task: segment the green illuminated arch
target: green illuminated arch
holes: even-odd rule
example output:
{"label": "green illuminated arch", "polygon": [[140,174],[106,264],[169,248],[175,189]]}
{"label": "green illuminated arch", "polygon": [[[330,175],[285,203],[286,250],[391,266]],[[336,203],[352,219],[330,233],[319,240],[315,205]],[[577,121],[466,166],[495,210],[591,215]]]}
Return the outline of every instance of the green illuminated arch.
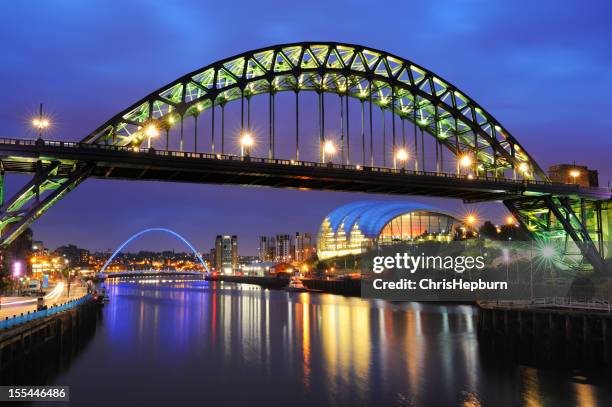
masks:
{"label": "green illuminated arch", "polygon": [[310,91],[334,93],[372,102],[382,108],[391,110],[403,119],[414,122],[457,156],[466,152],[476,156],[478,168],[485,173],[496,174],[505,170],[514,170],[521,178],[547,180],[545,173],[513,136],[490,114],[464,93],[447,81],[430,71],[410,61],[383,51],[357,45],[326,42],[304,42],[274,46],[251,51],[219,61],[183,76],[145,97],[109,120],[85,138],[83,142],[125,145],[140,145],[144,138],[142,131],[143,125],[153,122],[165,126],[171,126],[177,118],[196,115],[205,110],[245,97],[284,91]]}

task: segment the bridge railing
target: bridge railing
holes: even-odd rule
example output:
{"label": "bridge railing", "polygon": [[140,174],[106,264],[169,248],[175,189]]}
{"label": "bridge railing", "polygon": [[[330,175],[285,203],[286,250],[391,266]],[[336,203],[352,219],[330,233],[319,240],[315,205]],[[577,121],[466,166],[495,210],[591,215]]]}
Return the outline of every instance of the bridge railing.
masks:
{"label": "bridge railing", "polygon": [[[264,158],[228,154],[188,152],[169,150],[159,150],[152,148],[133,147],[62,141],[0,138],[0,145],[16,145],[57,148],[73,148],[81,150],[100,150],[135,153],[167,157],[232,161],[241,161],[254,163],[293,166],[337,169],[370,172],[385,174],[400,174],[432,176],[453,179],[486,181],[490,182],[511,183],[519,185],[573,185],[578,189],[582,188],[578,184],[566,183],[553,183],[548,181],[534,180],[523,180],[511,178],[498,177],[486,175],[464,174],[430,171],[417,171],[404,168],[395,168],[371,166],[364,166],[357,164],[346,164],[324,163],[286,159]],[[589,190],[610,192],[610,188],[588,188]]]}

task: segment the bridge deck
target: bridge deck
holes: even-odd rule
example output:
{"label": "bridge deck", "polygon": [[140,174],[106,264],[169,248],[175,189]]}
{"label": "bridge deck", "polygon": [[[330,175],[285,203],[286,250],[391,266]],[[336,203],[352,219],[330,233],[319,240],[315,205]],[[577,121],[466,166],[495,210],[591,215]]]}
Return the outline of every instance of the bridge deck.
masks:
{"label": "bridge deck", "polygon": [[612,195],[610,190],[599,188],[584,188],[577,185],[515,180],[480,176],[471,179],[464,175],[395,169],[354,165],[327,164],[279,159],[267,159],[214,154],[131,148],[82,143],[12,139],[0,139],[0,159],[6,172],[35,173],[38,159],[44,162],[61,161],[58,174],[67,173],[73,170],[75,165],[93,165],[91,176],[101,178],[244,185],[277,187],[310,190],[326,190],[394,194],[435,196],[461,199],[469,201],[501,200],[526,195],[554,194],[595,199],[610,199]]}

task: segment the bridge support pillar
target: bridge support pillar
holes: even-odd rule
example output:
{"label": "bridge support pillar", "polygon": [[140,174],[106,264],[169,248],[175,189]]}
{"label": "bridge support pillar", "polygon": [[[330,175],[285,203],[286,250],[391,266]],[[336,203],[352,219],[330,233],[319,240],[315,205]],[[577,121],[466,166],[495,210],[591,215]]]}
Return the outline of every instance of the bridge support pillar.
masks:
{"label": "bridge support pillar", "polygon": [[[565,248],[564,262],[574,268],[582,268],[586,266],[595,271],[605,271],[606,267],[605,258],[609,253],[604,244],[605,236],[602,225],[602,217],[612,217],[612,205],[607,201],[587,201],[583,199],[549,195],[542,195],[517,198],[504,201],[506,206],[525,230],[537,240],[552,242],[559,239]],[[578,249],[579,254],[573,253],[567,248],[573,245]]]}

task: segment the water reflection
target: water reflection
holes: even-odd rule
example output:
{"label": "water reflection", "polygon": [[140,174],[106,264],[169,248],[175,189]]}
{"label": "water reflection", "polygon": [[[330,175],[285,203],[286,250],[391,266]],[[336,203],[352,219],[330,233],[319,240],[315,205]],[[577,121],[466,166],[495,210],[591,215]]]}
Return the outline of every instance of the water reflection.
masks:
{"label": "water reflection", "polygon": [[[134,403],[138,405],[176,403],[176,396],[194,406],[199,402],[210,405],[258,404],[325,405],[524,405],[530,406],[573,405],[592,406],[612,400],[609,389],[593,380],[517,366],[498,367],[481,359],[475,330],[476,309],[463,305],[402,303],[398,304],[330,295],[265,290],[252,286],[202,282],[167,285],[116,284],[110,287],[111,303],[106,307],[103,327],[79,362],[55,382],[73,385],[73,398],[85,400],[91,405]],[[93,400],[89,397],[97,381],[105,382],[105,391]]]}

